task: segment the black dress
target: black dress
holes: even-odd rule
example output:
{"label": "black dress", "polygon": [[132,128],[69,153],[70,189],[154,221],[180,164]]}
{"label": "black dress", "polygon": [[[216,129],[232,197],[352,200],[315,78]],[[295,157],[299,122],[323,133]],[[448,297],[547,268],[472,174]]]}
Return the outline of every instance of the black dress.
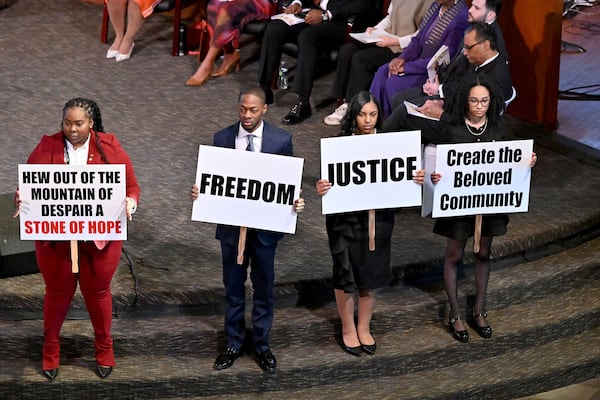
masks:
{"label": "black dress", "polygon": [[375,210],[375,251],[369,251],[368,222],[368,211],[332,214],[326,216],[326,225],[333,264],[333,287],[351,293],[360,290],[372,290],[388,285],[391,280],[390,264],[391,240],[394,223],[394,213],[390,210]]}
{"label": "black dress", "polygon": [[[467,128],[463,120],[462,124],[451,125],[443,131],[444,140],[437,143],[466,143],[502,140],[505,136],[506,126],[502,117],[495,126],[486,126],[480,130],[472,127]],[[464,241],[474,235],[475,223],[475,215],[470,216],[448,217],[437,219],[433,229],[434,233],[456,240]],[[487,237],[504,235],[507,231],[507,226],[509,219],[508,214],[484,214],[482,220],[481,235]]]}

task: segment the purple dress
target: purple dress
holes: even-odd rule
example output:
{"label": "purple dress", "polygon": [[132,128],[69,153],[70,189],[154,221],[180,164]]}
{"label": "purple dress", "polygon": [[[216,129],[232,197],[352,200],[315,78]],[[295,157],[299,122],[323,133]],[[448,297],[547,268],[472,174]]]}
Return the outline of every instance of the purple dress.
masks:
{"label": "purple dress", "polygon": [[468,11],[465,0],[459,0],[441,15],[440,12],[441,6],[434,2],[428,10],[419,27],[419,32],[399,57],[405,60],[404,69],[404,75],[388,77],[389,63],[382,65],[377,71],[371,84],[370,91],[379,102],[382,108],[382,115],[385,120],[391,113],[391,101],[396,93],[425,83],[427,79],[427,64],[436,51],[443,45],[448,46],[450,53],[454,55],[468,25],[467,17]]}

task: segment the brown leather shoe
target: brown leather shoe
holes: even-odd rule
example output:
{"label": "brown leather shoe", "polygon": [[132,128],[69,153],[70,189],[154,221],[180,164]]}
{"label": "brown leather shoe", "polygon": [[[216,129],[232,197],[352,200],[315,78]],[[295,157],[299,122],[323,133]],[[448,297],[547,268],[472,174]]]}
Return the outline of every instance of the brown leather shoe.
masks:
{"label": "brown leather shoe", "polygon": [[203,74],[197,78],[196,79],[196,74],[195,74],[187,80],[185,85],[188,86],[202,86],[209,77],[211,74],[212,69],[207,72],[207,73]]}
{"label": "brown leather shoe", "polygon": [[235,68],[238,73],[240,69],[240,55],[238,51],[233,52],[225,55],[223,61],[219,67],[219,68],[214,71],[211,75],[213,77],[222,77],[227,75]]}

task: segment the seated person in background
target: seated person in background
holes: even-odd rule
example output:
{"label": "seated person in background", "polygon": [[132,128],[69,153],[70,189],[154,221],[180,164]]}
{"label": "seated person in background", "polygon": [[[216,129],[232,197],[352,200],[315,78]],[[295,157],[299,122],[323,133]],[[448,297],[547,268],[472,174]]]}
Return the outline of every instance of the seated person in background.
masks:
{"label": "seated person in background", "polygon": [[384,119],[390,115],[391,109],[391,100],[396,93],[405,89],[422,85],[427,80],[427,65],[429,61],[442,45],[448,46],[450,54],[454,54],[464,31],[468,25],[467,18],[467,8],[464,0],[436,0],[428,10],[419,28],[419,32],[400,56],[381,66],[376,73],[369,90],[378,100],[381,105]]}
{"label": "seated person in background", "polygon": [[[508,55],[500,26],[497,21],[497,18],[500,12],[502,5],[502,0],[471,0],[471,6],[468,11],[468,21],[471,23],[480,22],[484,22],[488,24],[493,28],[497,38],[497,48],[501,55],[502,55],[508,60]],[[457,57],[462,55],[461,47],[456,55]]]}
{"label": "seated person in background", "polygon": [[[219,77],[228,75],[234,67],[239,68],[240,58],[238,49],[241,30],[245,24],[253,20],[268,19],[272,11],[271,0],[240,0],[232,1],[210,0],[207,9],[207,18],[211,39],[209,50],[198,69],[186,82],[186,86],[201,86],[210,76]],[[223,61],[218,69],[213,70],[216,58],[222,50],[225,54]]]}
{"label": "seated person in background", "polygon": [[[463,73],[468,62],[465,58],[463,49],[464,45],[464,38],[460,44],[459,51],[451,61],[449,65],[439,69],[434,81],[427,81],[421,88],[417,87],[405,90],[395,95],[392,101],[392,110],[394,110],[406,100],[416,104],[423,104],[427,96],[438,96],[441,91],[441,86],[440,82],[446,81],[449,76],[453,76],[457,70]],[[508,60],[504,39],[499,25],[496,19],[501,7],[501,0],[472,0],[472,5],[468,11],[468,22],[472,24],[480,22],[489,24],[493,29],[496,36],[496,47],[501,56]]]}
{"label": "seated person in background", "polygon": [[[491,81],[500,88],[500,92],[504,101],[508,100],[512,94],[512,80],[507,61],[499,53],[496,47],[496,39],[493,27],[485,23],[476,23],[469,26],[464,36],[464,60],[459,67],[455,69],[445,82],[443,86],[443,95],[442,100],[438,97],[427,99],[418,110],[427,117],[434,118],[443,122],[451,118],[451,114],[445,113],[446,99],[451,100],[453,94],[466,78],[486,76]],[[440,128],[440,121],[409,115],[404,104],[400,104],[385,122],[382,129],[386,131],[411,130],[420,130],[424,133],[422,137],[441,135]]]}
{"label": "seated person in background", "polygon": [[291,26],[280,20],[274,20],[269,22],[262,41],[259,68],[257,80],[267,93],[267,100],[272,103],[272,95],[271,86],[279,65],[283,43],[296,42],[298,46],[298,53],[297,64],[291,89],[299,96],[297,101],[281,122],[285,124],[298,124],[311,115],[311,108],[309,102],[313,84],[316,66],[321,53],[338,48],[345,42],[348,17],[365,12],[374,7],[374,0],[316,0],[295,0],[285,9],[285,13],[296,14],[300,13],[303,7],[312,9],[304,17],[305,22]]}
{"label": "seated person in background", "polygon": [[114,58],[118,62],[127,60],[130,58],[134,45],[135,36],[141,28],[146,18],[152,14],[154,8],[159,1],[155,0],[105,0],[111,24],[115,32],[115,39],[106,54],[106,58]]}
{"label": "seated person in background", "polygon": [[330,93],[330,98],[337,99],[343,98],[344,102],[331,114],[324,118],[325,125],[340,125],[348,107],[348,101],[361,91],[367,91],[373,76],[379,67],[401,53],[403,49],[408,46],[432,0],[392,0],[387,11],[388,15],[374,27],[367,28],[366,33],[383,30],[392,36],[380,36],[380,40],[373,44],[365,44],[354,40],[342,46],[338,59],[335,78]]}

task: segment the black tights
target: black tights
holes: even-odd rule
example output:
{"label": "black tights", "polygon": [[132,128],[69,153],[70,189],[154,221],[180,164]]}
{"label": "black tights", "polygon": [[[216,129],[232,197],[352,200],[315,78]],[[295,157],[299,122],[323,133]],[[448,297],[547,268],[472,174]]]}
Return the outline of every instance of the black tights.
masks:
{"label": "black tights", "polygon": [[[450,315],[455,318],[461,315],[459,311],[457,287],[457,272],[459,263],[462,261],[466,240],[462,241],[448,238],[443,271],[445,288],[450,304],[451,310]],[[476,296],[473,310],[475,314],[479,314],[483,312],[490,270],[490,252],[492,241],[492,237],[481,236],[479,253],[475,253],[475,276]]]}

